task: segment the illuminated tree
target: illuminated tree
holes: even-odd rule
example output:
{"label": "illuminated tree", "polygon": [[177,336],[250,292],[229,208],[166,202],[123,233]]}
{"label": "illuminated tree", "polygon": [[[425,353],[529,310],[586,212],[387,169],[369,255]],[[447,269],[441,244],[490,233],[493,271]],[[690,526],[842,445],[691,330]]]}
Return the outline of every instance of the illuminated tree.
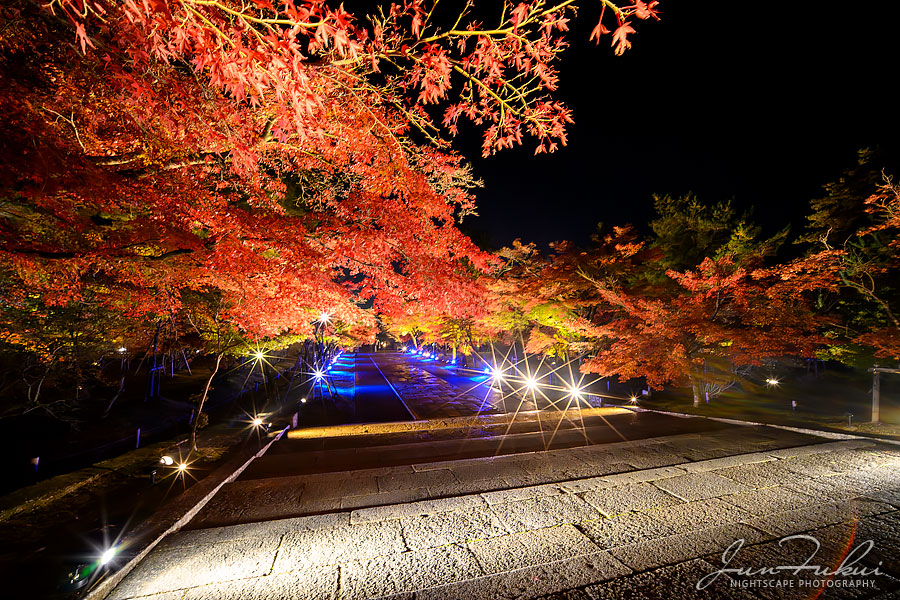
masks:
{"label": "illuminated tree", "polygon": [[831,317],[826,333],[831,341],[825,356],[853,364],[868,364],[875,357],[900,359],[900,330],[898,289],[895,283],[900,265],[898,254],[898,188],[884,168],[877,152],[862,150],[856,165],[844,171],[839,179],[824,186],[825,196],[812,200],[807,232],[801,241],[811,244],[809,252],[816,259],[804,258],[809,270],[816,269],[829,274],[832,283],[820,291],[819,310]]}
{"label": "illuminated tree", "polygon": [[[442,123],[454,134],[462,117],[483,127],[485,154],[534,136],[538,151],[551,151],[564,140],[569,111],[552,97],[557,85],[556,63],[573,5],[505,4],[496,26],[483,27],[465,11],[445,25],[436,24],[435,7],[420,0],[386,7],[365,22],[319,2],[251,3],[193,1],[133,3],[54,0],[45,8],[23,0],[4,6],[2,126],[6,133],[0,177],[7,191],[0,267],[53,306],[80,301],[89,293],[107,307],[141,319],[179,310],[183,289],[214,289],[222,293],[231,309],[227,317],[247,334],[268,336],[289,330],[310,333],[308,310],[330,309],[350,324],[368,320],[356,306],[371,301],[374,311],[399,311],[425,294],[447,314],[465,313],[472,303],[471,271],[488,267],[491,260],[455,228],[456,220],[472,210],[470,173],[459,157],[448,151],[429,105],[443,104]],[[620,7],[606,1],[594,38],[614,27],[613,42],[619,54],[629,46],[630,18],[656,18],[656,1]]]}

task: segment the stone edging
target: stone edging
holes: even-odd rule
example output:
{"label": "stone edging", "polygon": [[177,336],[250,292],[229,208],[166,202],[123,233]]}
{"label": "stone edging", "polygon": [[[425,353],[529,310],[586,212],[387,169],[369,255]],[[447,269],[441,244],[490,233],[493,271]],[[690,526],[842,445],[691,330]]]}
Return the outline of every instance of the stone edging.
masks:
{"label": "stone edging", "polygon": [[[166,511],[158,521],[154,516],[139,527],[122,541],[133,540],[142,546],[141,551],[132,556],[128,562],[110,576],[100,581],[84,596],[85,600],[102,600],[167,536],[178,531],[185,525],[208,503],[224,485],[233,481],[257,458],[265,454],[272,445],[287,431],[287,427],[277,434],[262,448],[243,462],[235,469],[232,461],[222,466],[191,488],[173,506],[163,507]],[[180,515],[160,534],[159,530],[164,526],[166,521],[172,521],[175,514]],[[153,538],[151,542],[143,544],[141,538],[150,534]],[[211,486],[215,486],[198,500],[193,499]],[[191,495],[191,489],[196,491]]]}

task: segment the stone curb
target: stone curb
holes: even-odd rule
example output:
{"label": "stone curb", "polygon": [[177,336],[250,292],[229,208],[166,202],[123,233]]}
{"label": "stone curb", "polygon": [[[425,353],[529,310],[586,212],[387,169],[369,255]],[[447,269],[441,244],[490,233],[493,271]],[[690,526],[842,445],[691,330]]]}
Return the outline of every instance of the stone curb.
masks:
{"label": "stone curb", "polygon": [[272,445],[280,439],[287,430],[287,427],[277,434],[263,447],[248,457],[246,451],[230,460],[193,486],[169,505],[165,506],[152,517],[140,525],[120,540],[118,546],[123,547],[130,545],[141,548],[139,552],[133,555],[123,566],[110,576],[98,582],[82,597],[86,600],[102,600],[167,536],[178,531],[192,519],[218,492],[225,485],[233,481],[257,458],[265,454]]}
{"label": "stone curb", "polygon": [[533,422],[548,416],[555,417],[571,413],[572,418],[625,414],[629,409],[616,407],[591,407],[593,408],[570,409],[566,411],[521,411],[514,418],[509,414],[475,416],[378,423],[368,423],[328,426],[290,430],[286,436],[290,439],[310,439],[330,437],[420,431],[425,430],[482,427],[488,425],[503,425],[515,422]]}
{"label": "stone curb", "polygon": [[840,433],[820,430],[767,423],[717,417],[652,409],[628,406],[621,408],[635,412],[652,412],[680,418],[701,418],[724,423],[737,425],[762,426],[838,440],[862,440],[885,443],[900,446],[900,440],[893,440],[859,434]]}

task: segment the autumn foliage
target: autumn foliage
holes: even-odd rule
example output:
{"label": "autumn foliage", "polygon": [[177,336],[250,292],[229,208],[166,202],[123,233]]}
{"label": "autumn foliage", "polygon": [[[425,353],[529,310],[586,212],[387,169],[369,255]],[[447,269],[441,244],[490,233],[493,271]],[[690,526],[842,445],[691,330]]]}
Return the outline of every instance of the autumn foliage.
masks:
{"label": "autumn foliage", "polygon": [[[30,352],[37,346],[21,342],[41,334],[16,330],[24,313],[52,317],[61,308],[87,306],[91,315],[118,315],[131,326],[110,333],[108,353],[118,343],[143,352],[161,322],[172,323],[172,330],[206,339],[194,315],[212,312],[211,321],[246,340],[312,335],[320,312],[331,314],[330,326],[360,342],[374,339],[377,315],[399,318],[419,313],[465,319],[483,312],[485,290],[479,278],[500,264],[458,231],[458,221],[474,211],[473,173],[447,142],[465,122],[482,132],[485,155],[516,144],[533,143],[537,152],[552,151],[565,141],[571,111],[554,97],[558,82],[557,65],[575,3],[501,3],[495,13],[453,12],[427,0],[407,0],[351,15],[341,4],[318,1],[132,0],[15,0],[0,7],[0,128],[0,185],[2,189],[0,272],[6,342]],[[594,39],[608,33],[617,54],[627,49],[634,19],[658,18],[657,2],[619,5],[603,0]]]}

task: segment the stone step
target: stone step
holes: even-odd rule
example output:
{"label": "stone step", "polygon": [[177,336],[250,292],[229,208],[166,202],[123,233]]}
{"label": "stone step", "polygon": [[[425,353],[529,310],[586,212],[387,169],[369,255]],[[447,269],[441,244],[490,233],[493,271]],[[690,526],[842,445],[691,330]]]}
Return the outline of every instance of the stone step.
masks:
{"label": "stone step", "polygon": [[[478,430],[463,428],[452,430],[445,429],[434,432],[404,432],[325,439],[283,439],[267,454],[254,462],[239,478],[244,480],[428,463],[438,461],[496,456],[644,439],[659,435],[660,427],[672,420],[656,413],[630,413],[591,417],[582,420],[562,419],[514,423],[509,434],[505,433],[506,426],[491,427]],[[713,421],[698,418],[679,420],[679,433],[691,433],[720,430],[727,426]]]}
{"label": "stone step", "polygon": [[649,478],[666,478],[695,473],[702,481],[707,470],[776,460],[777,449],[811,440],[808,435],[774,444],[766,428],[725,427],[716,430],[642,440],[468,459],[456,459],[335,472],[326,472],[277,477],[245,478],[226,485],[191,524],[191,528],[211,527],[353,510],[358,519],[368,519],[394,507],[407,510],[467,494],[490,494],[507,498],[543,489],[556,492],[562,487],[574,494],[623,481],[640,483]]}

